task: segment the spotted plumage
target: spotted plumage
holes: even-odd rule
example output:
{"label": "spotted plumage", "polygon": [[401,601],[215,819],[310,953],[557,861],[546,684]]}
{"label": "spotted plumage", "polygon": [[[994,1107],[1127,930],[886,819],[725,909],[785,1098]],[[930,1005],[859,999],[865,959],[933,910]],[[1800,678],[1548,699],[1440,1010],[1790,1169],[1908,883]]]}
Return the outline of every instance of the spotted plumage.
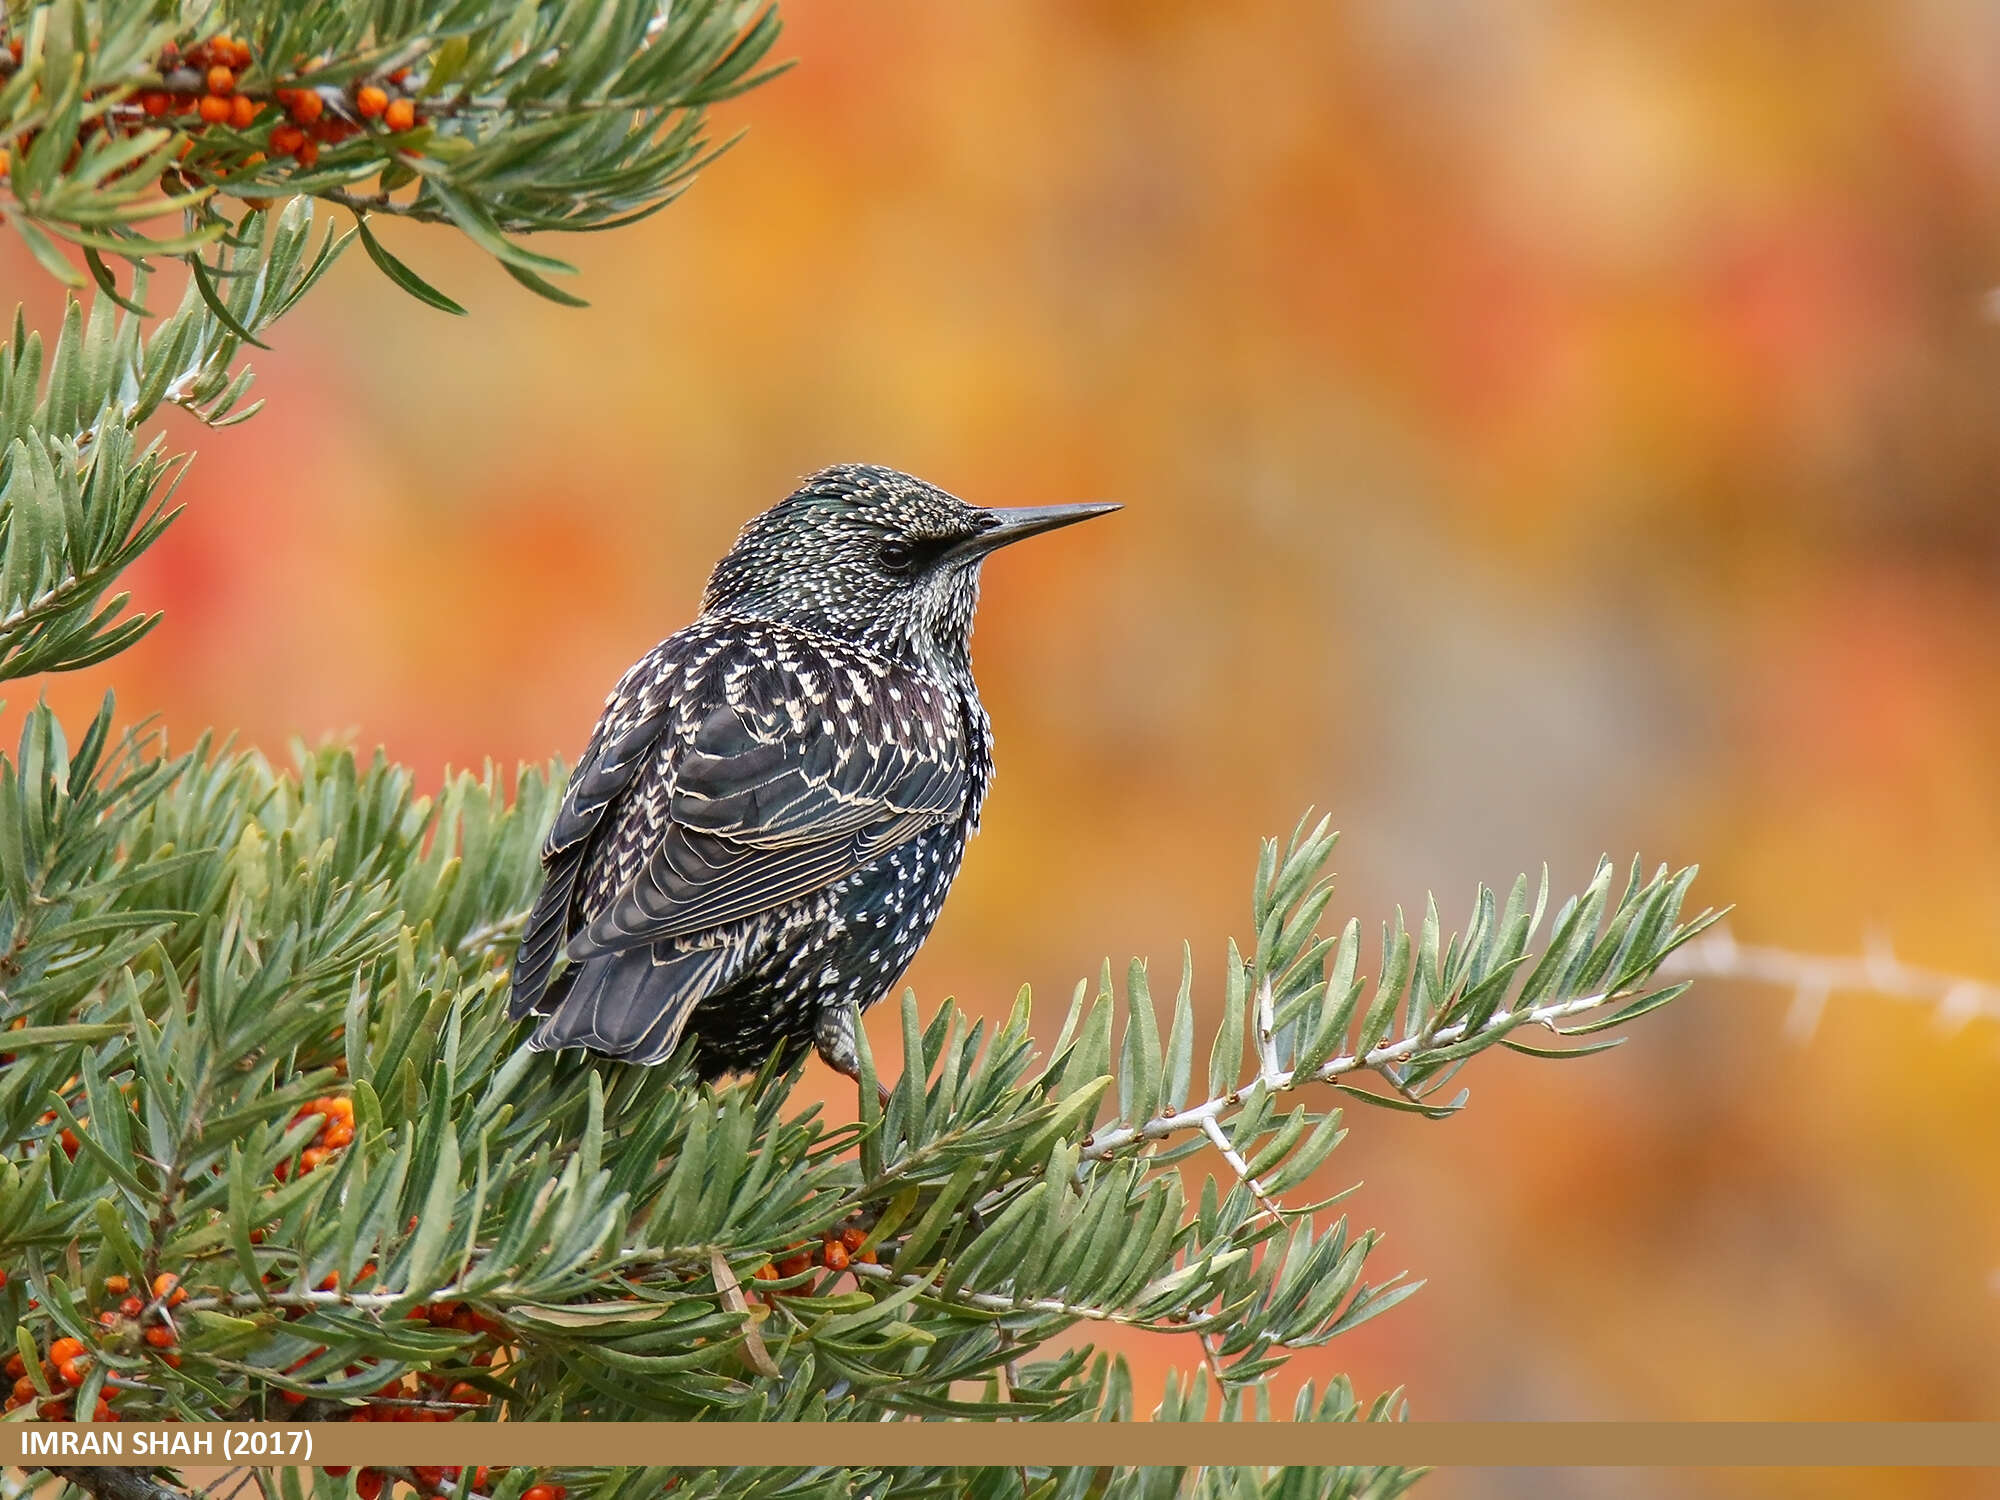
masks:
{"label": "spotted plumage", "polygon": [[981,563],[997,546],[1116,508],[1099,504],[1002,511],[973,507],[911,476],[865,465],[829,468],[748,524],[710,579],[699,618],[636,662],[614,689],[567,790],[543,850],[545,878],[515,961],[510,1015],[541,1015],[528,1045],[545,1050],[575,1046],[637,1063],[663,1062],[688,1037],[699,1073],[708,1079],[811,1047],[850,1076],[858,1066],[850,1019],[892,987],[930,931],[977,823],[993,769],[991,729],[970,670],[969,642]]}

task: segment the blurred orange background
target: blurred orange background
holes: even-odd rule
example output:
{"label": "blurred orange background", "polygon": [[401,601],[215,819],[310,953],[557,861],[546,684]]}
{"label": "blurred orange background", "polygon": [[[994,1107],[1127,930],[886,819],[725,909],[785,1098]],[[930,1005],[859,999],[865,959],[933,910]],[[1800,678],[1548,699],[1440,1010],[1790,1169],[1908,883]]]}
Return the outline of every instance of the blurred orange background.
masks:
{"label": "blurred orange background", "polygon": [[[282,756],[289,735],[349,734],[420,769],[575,754],[618,672],[692,613],[705,574],[743,519],[828,461],[883,461],[987,503],[1124,500],[1121,517],[1005,554],[989,568],[976,657],[999,737],[1000,779],[956,894],[910,977],[922,997],[997,1011],[1029,980],[1051,1029],[1075,979],[1137,952],[1171,976],[1187,937],[1212,1008],[1226,936],[1245,932],[1255,843],[1317,803],[1344,829],[1335,915],[1373,922],[1430,890],[1462,922],[1475,886],[1551,863],[1559,890],[1580,886],[1598,852],[1702,864],[1697,901],[1734,904],[1741,938],[1850,953],[1874,930],[1931,966],[2000,975],[2000,321],[2000,10],[1969,4],[1539,6],[1376,0],[1345,6],[799,0],[779,50],[801,66],[717,116],[750,134],[677,205],[638,228],[547,246],[580,262],[588,312],[539,303],[448,230],[390,233],[393,247],[473,310],[464,321],[420,308],[353,253],[254,361],[269,410],[238,431],[200,435],[183,517],[128,583],[168,619],[138,651],[48,691],[73,716],[115,684],[125,714],[159,713],[180,745],[211,724]],[[1507,1055],[1474,1063],[1468,1111],[1442,1125],[1356,1108],[1334,1170],[1365,1185],[1346,1207],[1389,1234],[1370,1266],[1426,1279],[1421,1295],[1295,1368],[1406,1391],[1420,1418],[1992,1418],[2000,1415],[2000,1051],[1990,1024],[1947,1033],[1906,1003],[1837,997],[1809,1042],[1787,1039],[1783,993],[1706,982],[1611,1055],[1568,1067]],[[1432,1496],[1966,1495],[1974,1475],[1455,1473],[1428,1482]],[[58,297],[9,238],[0,277],[51,328]],[[1151,1390],[1192,1348],[1132,1342]],[[893,1006],[871,1028],[894,1053]]]}

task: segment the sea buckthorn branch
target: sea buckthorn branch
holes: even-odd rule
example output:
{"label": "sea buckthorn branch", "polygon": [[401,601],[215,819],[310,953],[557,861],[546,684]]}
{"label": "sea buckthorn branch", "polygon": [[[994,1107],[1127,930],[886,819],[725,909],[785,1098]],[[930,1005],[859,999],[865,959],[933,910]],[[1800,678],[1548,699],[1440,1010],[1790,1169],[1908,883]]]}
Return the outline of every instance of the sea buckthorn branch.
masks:
{"label": "sea buckthorn branch", "polygon": [[[1372,997],[1359,974],[1356,924],[1335,940],[1315,932],[1330,895],[1320,873],[1334,841],[1325,824],[1298,829],[1284,855],[1267,845],[1256,888],[1257,950],[1248,964],[1231,949],[1228,1004],[1210,1055],[1211,1098],[1190,1108],[1195,1042],[1191,965],[1187,960],[1164,1039],[1143,964],[1132,965],[1121,1002],[1106,971],[1091,1005],[1080,988],[1047,1062],[1034,1068],[1024,999],[987,1044],[947,1008],[924,1026],[905,997],[903,1078],[877,1117],[872,1055],[862,1043],[862,1203],[901,1235],[879,1259],[894,1270],[855,1273],[935,1304],[987,1311],[1034,1343],[1067,1318],[1214,1336],[1207,1354],[1233,1383],[1255,1384],[1293,1350],[1322,1344],[1416,1290],[1399,1276],[1374,1285],[1360,1278],[1375,1236],[1315,1221],[1327,1203],[1288,1205],[1284,1197],[1313,1177],[1345,1135],[1339,1111],[1276,1110],[1282,1092],[1368,1070],[1388,1084],[1369,1101],[1445,1116],[1430,1097],[1472,1053],[1505,1043],[1524,1024],[1580,1033],[1631,1020],[1674,998],[1683,987],[1647,988],[1660,962],[1711,918],[1678,919],[1692,870],[1643,879],[1636,865],[1618,897],[1609,863],[1559,913],[1540,953],[1528,948],[1550,901],[1519,881],[1505,908],[1482,888],[1467,935],[1447,937],[1432,907],[1414,943],[1398,921],[1384,934],[1384,966]],[[1192,1212],[1182,1193],[1181,1161],[1213,1145],[1231,1172],[1224,1185],[1209,1180]],[[1118,1115],[1092,1128],[1099,1099],[1115,1083]],[[1250,1083],[1234,1083],[1246,1051],[1255,1065]]]}
{"label": "sea buckthorn branch", "polygon": [[[0,680],[91,665],[130,646],[156,624],[158,615],[124,616],[127,596],[106,597],[116,579],[172,522],[171,495],[187,460],[139,433],[162,406],[175,405],[210,427],[224,427],[253,415],[262,403],[246,400],[252,376],[231,367],[240,349],[302,297],[337,256],[342,243],[328,234],[314,252],[309,204],[300,198],[280,213],[259,215],[216,256],[211,280],[190,283],[178,310],[144,332],[137,312],[119,312],[109,297],[98,297],[88,317],[73,300],[51,348],[17,314],[9,341],[0,345]],[[145,295],[143,272],[132,285],[135,298]]]}
{"label": "sea buckthorn branch", "polygon": [[[544,278],[573,268],[517,242],[524,232],[610,228],[658,210],[717,152],[704,136],[705,109],[774,75],[765,60],[779,32],[774,11],[727,0],[605,8],[594,0],[555,0],[528,8],[503,0],[301,6],[290,0],[244,0],[167,10],[92,0],[14,1],[0,26],[0,212],[50,272],[76,287],[86,283],[58,247],[77,245],[100,288],[114,286],[105,256],[181,255],[194,265],[204,245],[242,232],[245,218],[218,205],[223,194],[254,210],[298,193],[355,211],[454,225],[488,250],[525,286],[560,301],[579,301]],[[399,285],[435,307],[458,309],[363,230],[370,257]],[[186,222],[177,234],[147,222],[178,211]]]}
{"label": "sea buckthorn branch", "polygon": [[[67,830],[0,818],[0,871],[107,856],[62,844],[98,827],[141,872],[83,915],[91,931],[174,912],[61,995],[24,992],[18,1060],[0,1070],[0,1123],[18,1143],[0,1158],[0,1315],[34,1358],[17,1377],[37,1413],[362,1421],[698,1414],[845,1420],[903,1415],[1130,1416],[1130,1390],[1115,1364],[1044,1347],[1067,1328],[1104,1324],[1208,1343],[1204,1405],[1254,1403],[1289,1353],[1331,1339],[1414,1289],[1360,1279],[1375,1237],[1289,1205],[1280,1225],[1234,1177],[1188,1192],[1169,1147],[1080,1164],[1098,1102],[1122,1073],[1126,1109],[1152,1097],[1150,1048],[1177,1060],[1193,1040],[1178,1016],[1164,1045],[1140,1018],[1112,1063],[1113,998],[1073,1016],[1047,1062],[1037,1061],[1026,998],[994,1029],[947,1005],[926,1023],[904,1006],[906,1071],[862,1136],[788,1113],[782,1076],[711,1090],[661,1086],[666,1074],[524,1056],[501,1010],[496,955],[462,958],[469,937],[502,924],[526,899],[551,795],[545,779],[456,778],[424,800],[401,768],[324,750],[279,773],[254,757],[203,752],[161,769],[132,806],[91,800],[103,773],[63,760],[44,714],[43,741],[0,808],[66,785],[90,816]],[[1282,1193],[1299,1151],[1274,1166],[1259,1160],[1285,1132],[1232,1123],[1253,1178]],[[1270,962],[1273,1054],[1288,1065],[1289,970]],[[27,971],[46,970],[51,935],[39,931],[23,951]],[[1162,1064],[1161,1099],[1185,1086]],[[1326,1144],[1322,1117],[1303,1150]]]}
{"label": "sea buckthorn branch", "polygon": [[[1329,1084],[1368,1102],[1443,1117],[1463,1106],[1463,1095],[1443,1106],[1428,1101],[1466,1059],[1493,1045],[1536,1053],[1510,1036],[1525,1025],[1580,1036],[1624,1023],[1679,996],[1686,982],[1648,989],[1656,974],[1722,915],[1707,911],[1682,924],[1678,913],[1695,872],[1660,870],[1643,882],[1635,862],[1620,898],[1611,901],[1613,866],[1602,860],[1588,889],[1557,912],[1550,941],[1538,956],[1527,947],[1548,906],[1547,872],[1531,905],[1527,877],[1518,879],[1503,912],[1491,890],[1480,887],[1468,935],[1443,939],[1434,901],[1413,947],[1400,915],[1383,931],[1381,974],[1365,1006],[1357,923],[1350,922],[1336,942],[1313,930],[1330,890],[1317,876],[1334,844],[1325,820],[1308,832],[1302,823],[1280,863],[1276,843],[1267,844],[1258,882],[1259,944],[1249,964],[1231,947],[1224,1020],[1211,1053],[1209,1098],[1186,1105],[1191,1043],[1184,982],[1166,1059],[1153,1061],[1141,1102],[1160,1103],[1162,1066],[1170,1074],[1163,1109],[1120,1109],[1120,1123],[1098,1129],[1082,1147],[1079,1168],[1195,1131],[1214,1144],[1247,1183],[1254,1151],[1240,1146],[1225,1121],[1272,1131],[1270,1102],[1278,1094],[1314,1084]],[[1253,1040],[1256,1070],[1248,1081],[1235,1083],[1246,1034]],[[1365,1072],[1383,1081],[1388,1093],[1365,1091],[1343,1080]],[[1609,1007],[1615,1012],[1576,1026],[1562,1024]]]}

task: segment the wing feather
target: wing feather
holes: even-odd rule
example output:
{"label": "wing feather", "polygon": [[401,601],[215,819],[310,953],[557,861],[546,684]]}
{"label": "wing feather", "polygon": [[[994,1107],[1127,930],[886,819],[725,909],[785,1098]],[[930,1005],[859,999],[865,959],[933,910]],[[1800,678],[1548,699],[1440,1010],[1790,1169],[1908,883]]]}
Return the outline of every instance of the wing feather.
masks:
{"label": "wing feather", "polygon": [[[930,826],[963,813],[967,792],[961,730],[947,695],[909,675],[896,699],[884,691],[845,699],[838,712],[823,714],[798,670],[768,660],[747,670],[727,700],[709,707],[675,742],[681,747],[654,845],[641,868],[568,944],[571,959],[692,935],[782,907],[851,873]],[[823,664],[814,681],[833,676]]]}
{"label": "wing feather", "polygon": [[[545,884],[527,923],[516,960],[511,1015],[571,1009],[564,995],[576,973],[586,974],[572,1017],[536,1043],[557,1045],[561,1036],[602,1036],[597,1010],[621,1011],[621,1035],[635,1023],[623,1010],[627,985],[665,990],[669,968],[677,979],[675,1009],[691,1004],[726,970],[705,964],[666,963],[676,942],[745,921],[822,889],[939,822],[963,815],[969,797],[962,712],[954,694],[928,679],[855,647],[789,627],[708,621],[672,637],[629,671],[613,694],[563,799],[544,848]],[[648,948],[665,964],[648,979],[642,969],[587,967],[595,960]],[[551,987],[550,973],[565,954],[572,967]]]}

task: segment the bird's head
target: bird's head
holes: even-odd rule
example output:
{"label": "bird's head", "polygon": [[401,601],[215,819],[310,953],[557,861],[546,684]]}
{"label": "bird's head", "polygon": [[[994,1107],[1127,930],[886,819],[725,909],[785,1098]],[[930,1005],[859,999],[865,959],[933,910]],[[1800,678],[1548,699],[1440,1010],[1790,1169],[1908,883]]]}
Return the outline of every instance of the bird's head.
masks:
{"label": "bird's head", "polygon": [[870,465],[844,465],[820,470],[783,501],[750,521],[712,574],[702,603],[703,613],[785,620],[869,645],[891,656],[944,665],[966,660],[981,564],[997,547],[1120,508],[1110,503],[1007,509],[973,507],[935,486],[895,470]]}

